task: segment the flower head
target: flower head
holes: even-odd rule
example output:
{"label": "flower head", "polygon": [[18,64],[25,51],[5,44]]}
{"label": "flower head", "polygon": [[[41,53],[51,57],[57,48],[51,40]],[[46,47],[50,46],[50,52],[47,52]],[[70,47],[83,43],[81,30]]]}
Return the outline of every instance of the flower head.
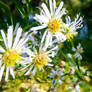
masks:
{"label": "flower head", "polygon": [[6,69],[5,80],[6,82],[8,79],[8,75],[9,71],[10,73],[14,80],[15,77],[14,74],[14,68],[16,64],[23,60],[21,54],[22,56],[23,51],[24,53],[27,48],[25,48],[25,45],[28,39],[29,38],[25,35],[24,37],[21,37],[22,33],[22,28],[19,27],[17,30],[16,36],[13,43],[13,36],[15,36],[14,32],[13,31],[13,27],[11,26],[10,25],[7,31],[7,38],[3,30],[1,30],[1,34],[4,42],[5,47],[4,49],[1,45],[0,48],[0,54],[1,52],[0,56],[1,54],[0,63],[0,81],[1,81],[4,70],[5,69]]}
{"label": "flower head", "polygon": [[54,66],[51,64],[52,60],[51,57],[54,57],[56,53],[57,52],[53,51],[58,49],[58,46],[53,47],[53,48],[48,50],[48,45],[43,43],[42,44],[42,40],[41,43],[39,47],[39,50],[38,50],[35,48],[34,47],[32,52],[29,48],[27,51],[26,51],[29,57],[28,56],[28,60],[27,58],[24,62],[20,63],[25,66],[22,70],[25,69],[30,69],[24,74],[27,75],[28,75],[31,71],[32,75],[36,75],[35,74],[37,70],[42,71],[44,71],[44,67],[47,66]]}
{"label": "flower head", "polygon": [[49,76],[52,80],[52,82],[55,86],[58,82],[58,84],[62,84],[63,80],[62,82],[61,77],[63,74],[60,70],[56,70],[52,69],[50,75]]}
{"label": "flower head", "polygon": [[79,32],[75,31],[83,26],[82,23],[82,17],[80,17],[79,13],[73,22],[72,20],[71,22],[71,18],[68,16],[66,19],[66,24],[62,25],[64,26],[64,30],[66,31],[66,36],[67,40],[73,39],[75,35],[76,36],[78,33]]}
{"label": "flower head", "polygon": [[61,18],[65,13],[66,15],[65,8],[61,8],[63,7],[63,3],[62,1],[58,7],[56,7],[56,1],[54,0],[49,0],[49,3],[50,9],[47,8],[46,4],[42,3],[41,7],[43,7],[39,10],[41,11],[39,16],[37,13],[34,18],[34,19],[40,23],[42,25],[40,26],[34,27],[30,30],[35,30],[33,31],[38,30],[45,28],[46,28],[47,33],[45,34],[48,39],[46,40],[49,40],[51,42],[54,36],[55,38],[56,36],[56,40],[55,42],[59,41],[57,42],[64,42],[66,39],[66,37],[63,33],[63,29],[62,31],[63,25],[62,27],[63,23]]}
{"label": "flower head", "polygon": [[77,48],[72,47],[72,51],[73,51],[76,53],[74,54],[75,58],[76,58],[81,60],[82,58],[81,54],[83,53],[83,47],[82,49],[80,42],[78,46],[77,47]]}

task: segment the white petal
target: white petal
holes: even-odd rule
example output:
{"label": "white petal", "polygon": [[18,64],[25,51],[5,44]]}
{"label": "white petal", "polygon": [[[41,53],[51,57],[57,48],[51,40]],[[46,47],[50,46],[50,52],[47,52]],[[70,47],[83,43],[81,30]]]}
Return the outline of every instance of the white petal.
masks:
{"label": "white petal", "polygon": [[46,24],[50,21],[49,20],[46,16],[42,15],[40,15],[36,14],[34,18],[36,21],[40,22],[40,24]]}
{"label": "white petal", "polygon": [[41,7],[42,5],[42,7],[49,19],[51,19],[51,16],[49,11],[46,5],[47,4],[42,3]]}
{"label": "white petal", "polygon": [[52,53],[53,50],[57,50],[58,48],[58,46],[56,46],[50,50],[45,53],[47,54]]}
{"label": "white petal", "polygon": [[13,26],[9,26],[8,31],[7,37],[8,45],[9,50],[10,49],[12,45],[13,35]]}
{"label": "white petal", "polygon": [[72,51],[76,51],[77,50],[73,47],[72,46]]}
{"label": "white petal", "polygon": [[53,69],[51,69],[51,72],[54,74],[57,72]]}
{"label": "white petal", "polygon": [[22,30],[22,28],[18,28],[16,37],[14,41],[13,48],[15,48],[18,43],[21,36]]}
{"label": "white petal", "polygon": [[23,39],[22,37],[18,43],[15,48],[18,49],[21,44],[23,43],[24,44],[25,39],[26,39],[26,42],[28,39],[27,37],[27,40],[26,37],[23,37]]}
{"label": "white petal", "polygon": [[3,31],[4,30],[1,30],[1,34],[3,38],[4,42],[6,48],[8,48],[7,41],[5,34]]}
{"label": "white petal", "polygon": [[5,79],[6,83],[8,80],[9,68],[7,65],[6,70]]}
{"label": "white petal", "polygon": [[14,36],[16,34],[19,27],[19,23],[17,23],[14,30]]}
{"label": "white petal", "polygon": [[4,48],[0,46],[0,52],[4,53],[5,52]]}
{"label": "white petal", "polygon": [[[22,71],[29,67],[30,65],[30,64],[26,66],[23,68],[19,70]],[[22,62],[21,63],[22,65]]]}
{"label": "white petal", "polygon": [[35,67],[32,73],[33,77],[35,75],[37,68]]}
{"label": "white petal", "polygon": [[33,66],[29,67],[31,68],[23,75],[28,75],[33,68]]}
{"label": "white petal", "polygon": [[29,38],[27,38],[29,37],[25,38],[23,42],[19,43],[17,47],[18,49],[22,48],[23,44],[24,46],[26,42],[27,42]]}
{"label": "white petal", "polygon": [[60,32],[56,34],[57,40],[61,42],[64,42],[66,40],[66,36],[62,33],[60,33]]}
{"label": "white petal", "polygon": [[62,0],[57,10],[56,11],[55,16],[57,16],[57,15],[60,11],[63,6],[63,3]]}
{"label": "white petal", "polygon": [[6,66],[3,65],[0,70],[0,81],[1,81],[4,70],[4,67]]}
{"label": "white petal", "polygon": [[49,0],[50,8],[51,15],[53,16],[53,9],[52,0]]}
{"label": "white petal", "polygon": [[78,44],[77,49],[80,49],[81,48],[81,44],[79,42],[79,46]]}
{"label": "white petal", "polygon": [[10,73],[13,79],[15,79],[14,72],[14,70],[11,66],[10,69]]}
{"label": "white petal", "polygon": [[53,65],[48,63],[47,65],[49,66],[53,66]]}
{"label": "white petal", "polygon": [[59,12],[56,17],[59,18],[60,18],[67,13],[64,11],[67,9],[63,8],[61,12],[60,10],[60,14]]}
{"label": "white petal", "polygon": [[45,39],[46,35],[48,31],[49,30],[46,30],[43,35],[41,40],[40,49],[41,51],[43,43]]}
{"label": "white petal", "polygon": [[[47,51],[46,50],[50,44],[49,42],[51,37],[52,37],[51,33],[49,31],[46,37],[45,46],[43,47],[43,51]],[[52,39],[51,38],[51,40],[52,40]]]}
{"label": "white petal", "polygon": [[43,29],[47,27],[47,25],[43,25],[39,26],[31,28],[30,32],[32,29],[34,31]]}
{"label": "white petal", "polygon": [[56,4],[56,0],[53,0],[53,6],[54,12],[55,14]]}
{"label": "white petal", "polygon": [[[0,59],[0,68],[2,64],[1,60]],[[1,57],[0,56],[0,58],[1,58]]]}
{"label": "white petal", "polygon": [[58,83],[60,84],[64,83],[59,79],[58,78]]}

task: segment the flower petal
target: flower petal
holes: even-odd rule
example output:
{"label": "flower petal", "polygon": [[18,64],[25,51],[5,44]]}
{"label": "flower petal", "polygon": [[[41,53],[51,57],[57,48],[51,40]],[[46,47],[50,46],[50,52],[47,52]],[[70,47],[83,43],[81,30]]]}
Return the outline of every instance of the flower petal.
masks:
{"label": "flower petal", "polygon": [[56,0],[53,0],[53,6],[54,12],[55,14],[56,4]]}
{"label": "flower petal", "polygon": [[22,30],[22,28],[18,28],[16,37],[14,41],[13,48],[15,48],[18,43],[21,36]]}
{"label": "flower petal", "polygon": [[0,70],[0,81],[1,81],[4,70],[5,65],[3,65]]}
{"label": "flower petal", "polygon": [[57,15],[60,11],[63,6],[63,3],[62,0],[58,8],[55,13],[55,16],[57,16]]}
{"label": "flower petal", "polygon": [[43,43],[45,38],[48,31],[49,30],[46,30],[43,35],[41,40],[40,49],[41,51]]}
{"label": "flower petal", "polygon": [[42,3],[41,7],[42,5],[42,7],[49,19],[51,19],[51,16],[49,11],[46,5],[47,4]]}
{"label": "flower petal", "polygon": [[13,67],[10,67],[10,73],[13,79],[15,79]]}
{"label": "flower petal", "polygon": [[18,43],[19,44],[15,47],[18,49],[22,48],[24,46],[22,45],[26,45],[25,44],[28,40],[29,38],[28,37],[26,38],[22,41]]}
{"label": "flower petal", "polygon": [[42,25],[40,26],[39,26],[31,28],[31,30],[35,31],[38,30],[42,29],[47,27],[47,25]]}
{"label": "flower petal", "polygon": [[32,72],[33,77],[34,76],[36,72],[37,69],[36,66]]}
{"label": "flower petal", "polygon": [[53,16],[53,9],[52,0],[49,0],[50,8],[51,16]]}
{"label": "flower petal", "polygon": [[1,34],[3,38],[4,43],[6,48],[8,48],[7,41],[5,34],[3,30],[1,30]]}
{"label": "flower petal", "polygon": [[0,47],[0,52],[4,53],[5,51],[3,47],[1,45]]}
{"label": "flower petal", "polygon": [[7,37],[8,45],[9,50],[10,49],[12,45],[13,35],[13,26],[9,26],[8,31]]}
{"label": "flower petal", "polygon": [[9,68],[7,65],[6,70],[5,79],[6,83],[8,80]]}
{"label": "flower petal", "polygon": [[28,75],[33,68],[33,66],[29,67],[31,68],[23,75]]}

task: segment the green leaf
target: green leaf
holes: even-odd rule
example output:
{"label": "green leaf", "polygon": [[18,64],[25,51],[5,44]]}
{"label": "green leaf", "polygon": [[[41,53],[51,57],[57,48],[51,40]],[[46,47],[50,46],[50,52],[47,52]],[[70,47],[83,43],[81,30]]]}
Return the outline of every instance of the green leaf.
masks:
{"label": "green leaf", "polygon": [[25,16],[25,11],[23,7],[23,5],[22,5],[17,1],[19,0],[13,0],[13,1],[16,5],[16,6],[22,17],[23,19]]}

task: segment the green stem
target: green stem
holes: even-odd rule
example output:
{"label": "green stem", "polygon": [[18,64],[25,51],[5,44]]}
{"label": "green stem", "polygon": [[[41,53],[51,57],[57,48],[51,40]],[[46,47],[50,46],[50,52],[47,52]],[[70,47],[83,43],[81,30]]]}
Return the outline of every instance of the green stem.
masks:
{"label": "green stem", "polygon": [[71,42],[72,47],[74,47],[73,41],[74,40],[70,39],[70,44]]}

